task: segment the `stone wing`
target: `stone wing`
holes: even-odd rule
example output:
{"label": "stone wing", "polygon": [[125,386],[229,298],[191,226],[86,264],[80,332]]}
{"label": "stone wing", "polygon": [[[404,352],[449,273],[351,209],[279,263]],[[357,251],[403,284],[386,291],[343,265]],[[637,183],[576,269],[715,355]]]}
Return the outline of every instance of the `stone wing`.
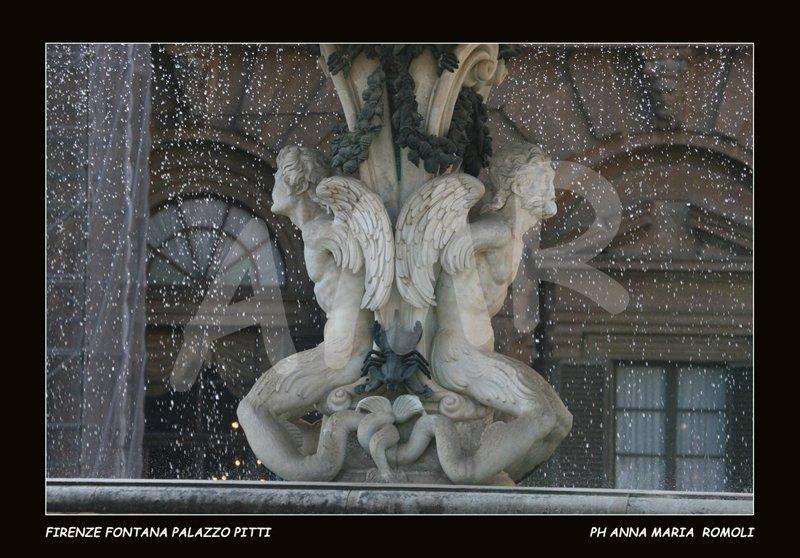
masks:
{"label": "stone wing", "polygon": [[323,205],[333,211],[334,217],[331,235],[322,240],[324,246],[332,252],[336,264],[355,273],[365,266],[365,290],[360,307],[375,311],[384,306],[390,295],[394,272],[394,246],[391,223],[380,198],[360,181],[349,177],[334,176],[322,180],[316,188],[316,196]]}
{"label": "stone wing", "polygon": [[396,251],[395,273],[398,290],[402,297],[414,307],[423,308],[436,305],[434,294],[436,275],[435,267],[445,246],[461,231],[468,226],[467,217],[470,209],[483,195],[485,189],[482,183],[470,175],[458,173],[439,176],[427,182],[408,199],[401,211],[396,224]]}

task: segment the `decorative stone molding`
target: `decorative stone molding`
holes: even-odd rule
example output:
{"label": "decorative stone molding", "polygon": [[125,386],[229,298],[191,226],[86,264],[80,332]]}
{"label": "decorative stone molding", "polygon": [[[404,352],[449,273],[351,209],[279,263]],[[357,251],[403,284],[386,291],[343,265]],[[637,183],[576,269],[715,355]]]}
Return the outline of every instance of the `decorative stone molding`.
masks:
{"label": "decorative stone molding", "polygon": [[[397,189],[398,181],[394,167],[394,149],[391,137],[391,128],[384,125],[377,137],[372,140],[367,160],[359,165],[359,176],[363,182],[380,196],[389,214],[396,214],[398,201],[394,193]],[[347,73],[341,72],[333,75],[327,67],[327,58],[339,48],[335,44],[320,44],[321,55],[319,63],[323,71],[332,81],[339,97],[349,130],[355,130],[359,111],[364,107],[361,92],[367,87],[369,76],[379,68],[379,61],[360,56],[357,63],[352,65]],[[388,95],[383,95],[383,112],[386,116],[390,113]]]}
{"label": "decorative stone molding", "polygon": [[717,212],[692,204],[688,213],[688,221],[692,229],[700,233],[717,239],[748,253],[752,253],[753,245],[752,237],[753,233],[752,228],[737,222]]}
{"label": "decorative stone molding", "polygon": [[214,45],[171,45],[167,47],[167,51],[174,56],[176,76],[182,99],[191,115],[197,118],[201,118],[206,114],[208,101],[209,87],[214,67]]}
{"label": "decorative stone molding", "polygon": [[688,59],[690,51],[688,47],[667,47],[649,47],[641,49],[641,54],[644,61],[644,70],[649,79],[651,96],[653,100],[657,127],[664,129],[674,129],[680,127],[682,120],[681,110],[683,93],[682,86],[683,77],[688,68]]}
{"label": "decorative stone molding", "polygon": [[443,72],[436,80],[432,88],[424,115],[428,132],[437,135],[447,134],[458,94],[463,86],[474,89],[484,100],[488,99],[491,88],[504,80],[507,74],[504,60],[498,58],[499,49],[497,44],[470,44],[457,46],[455,52],[460,62],[458,69],[453,72]]}

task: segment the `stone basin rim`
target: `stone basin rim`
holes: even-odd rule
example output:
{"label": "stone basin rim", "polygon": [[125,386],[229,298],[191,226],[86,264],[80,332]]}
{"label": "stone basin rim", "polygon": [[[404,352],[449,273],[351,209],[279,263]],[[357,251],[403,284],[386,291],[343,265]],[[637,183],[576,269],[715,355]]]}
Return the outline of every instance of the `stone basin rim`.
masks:
{"label": "stone basin rim", "polygon": [[185,479],[98,479],[76,478],[47,478],[46,482],[47,486],[82,486],[87,488],[109,486],[139,488],[172,487],[176,488],[207,487],[238,489],[284,490],[300,489],[304,490],[367,491],[440,492],[503,493],[509,494],[595,496],[618,497],[654,497],[696,499],[753,500],[753,493],[678,491],[602,488],[477,486],[467,485],[380,483],[361,483],[306,481],[269,481]]}

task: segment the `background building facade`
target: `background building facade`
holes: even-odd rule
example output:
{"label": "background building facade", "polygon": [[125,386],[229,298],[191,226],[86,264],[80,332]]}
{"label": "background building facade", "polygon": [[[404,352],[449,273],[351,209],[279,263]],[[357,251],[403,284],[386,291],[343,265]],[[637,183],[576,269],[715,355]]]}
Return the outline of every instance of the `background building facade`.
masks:
{"label": "background building facade", "polygon": [[[493,90],[487,106],[495,146],[514,139],[538,143],[555,159],[586,164],[611,182],[623,205],[623,223],[612,243],[591,262],[625,286],[631,297],[627,310],[614,316],[571,288],[537,281],[531,292],[513,293],[518,300],[528,297],[537,321],[531,331],[519,331],[510,301],[494,322],[499,351],[530,363],[553,384],[574,416],[573,430],[552,459],[526,481],[535,485],[733,491],[752,491],[752,93],[752,50],[751,46],[689,47],[526,46],[509,63],[509,78]],[[97,212],[106,203],[109,215],[138,215],[133,197],[113,198],[92,183],[99,153],[94,147],[99,46],[51,45],[47,46],[48,89],[48,279],[48,476],[137,476],[169,478],[269,478],[269,473],[254,459],[235,420],[235,406],[257,376],[270,366],[271,320],[265,327],[228,325],[232,332],[216,342],[195,385],[189,393],[173,393],[165,381],[181,347],[184,324],[195,314],[224,253],[234,242],[244,223],[257,218],[256,236],[242,249],[245,278],[237,287],[236,300],[253,300],[253,284],[269,284],[280,296],[259,301],[278,329],[283,315],[297,351],[321,341],[323,320],[305,271],[300,236],[286,219],[270,214],[270,192],[278,149],[292,142],[327,150],[336,125],[343,122],[336,94],[307,47],[268,45],[159,45],[128,56],[126,91],[146,98],[149,115],[147,130],[128,125],[127,147],[139,131],[147,152],[147,168],[146,231],[130,225],[130,252],[147,278],[124,292],[143,292],[141,320],[125,305],[129,323],[145,328],[145,347],[127,352],[141,357],[142,371],[129,370],[132,381],[124,413],[98,437],[92,394],[105,389],[95,381],[92,287],[107,266],[98,258],[104,244],[95,247]],[[572,241],[588,228],[595,215],[580,197],[561,191],[558,215],[546,222],[541,235],[542,249]],[[127,467],[98,470],[90,448],[111,438],[122,448],[140,447],[141,457]],[[144,421],[142,432],[119,433],[121,418]],[[149,80],[149,96],[136,86],[138,74]],[[141,116],[127,114],[127,122],[140,122]]]}

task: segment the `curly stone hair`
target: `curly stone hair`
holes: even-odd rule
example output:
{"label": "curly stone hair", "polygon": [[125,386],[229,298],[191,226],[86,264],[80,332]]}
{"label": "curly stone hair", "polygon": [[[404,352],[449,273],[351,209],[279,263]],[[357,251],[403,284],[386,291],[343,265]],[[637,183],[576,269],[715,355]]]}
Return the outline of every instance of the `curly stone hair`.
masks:
{"label": "curly stone hair", "polygon": [[497,211],[503,208],[512,193],[524,196],[525,186],[531,183],[539,165],[551,161],[550,157],[537,145],[524,142],[512,142],[505,145],[496,152],[491,160],[488,170],[494,193],[492,200],[481,211]]}
{"label": "curly stone hair", "polygon": [[330,176],[332,172],[327,159],[323,153],[315,149],[298,146],[287,146],[281,149],[277,157],[278,168],[282,171],[284,180],[295,197],[308,191],[309,195],[314,198],[315,187],[323,179]]}

